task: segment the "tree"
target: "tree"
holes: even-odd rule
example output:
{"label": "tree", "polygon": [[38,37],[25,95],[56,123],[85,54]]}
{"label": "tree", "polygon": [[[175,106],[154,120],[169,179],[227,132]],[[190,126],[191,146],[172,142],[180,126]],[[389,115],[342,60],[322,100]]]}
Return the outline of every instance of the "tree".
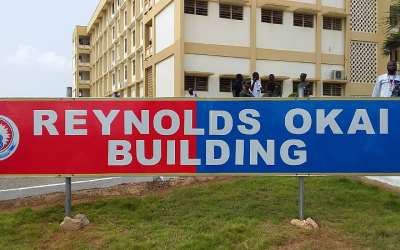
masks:
{"label": "tree", "polygon": [[390,55],[392,51],[397,49],[400,48],[400,30],[398,29],[399,25],[400,15],[400,0],[396,0],[396,1],[392,3],[390,9],[389,14],[390,14],[386,22],[387,24],[387,35],[386,39],[384,43],[384,52],[386,55]]}

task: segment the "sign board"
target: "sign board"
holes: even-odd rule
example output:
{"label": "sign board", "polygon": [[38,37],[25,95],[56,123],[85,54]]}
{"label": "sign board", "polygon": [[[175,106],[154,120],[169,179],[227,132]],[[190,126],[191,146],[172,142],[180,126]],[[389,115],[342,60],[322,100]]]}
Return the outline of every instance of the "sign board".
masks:
{"label": "sign board", "polygon": [[90,99],[76,100],[70,99],[46,100],[0,99],[0,175],[190,175],[213,174],[242,175],[257,174],[400,174],[400,120],[400,101],[392,99],[335,100],[253,99],[224,99],[212,100],[190,99],[102,100]]}

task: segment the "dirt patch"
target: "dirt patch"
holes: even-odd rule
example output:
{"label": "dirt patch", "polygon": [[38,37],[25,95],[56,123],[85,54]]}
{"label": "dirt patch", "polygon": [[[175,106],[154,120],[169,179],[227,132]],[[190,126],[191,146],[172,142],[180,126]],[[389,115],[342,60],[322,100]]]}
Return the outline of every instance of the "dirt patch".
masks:
{"label": "dirt patch", "polygon": [[[168,191],[173,188],[213,182],[223,180],[230,179],[233,177],[186,177],[173,179],[163,182],[154,182],[138,183],[122,184],[117,186],[105,188],[74,191],[72,195],[73,204],[78,204],[92,202],[100,198],[105,199],[119,197],[129,197],[133,196],[138,197],[154,192],[160,193]],[[63,193],[52,193],[33,197],[21,198],[13,200],[0,201],[0,212],[12,212],[24,208],[40,209],[41,208],[58,205],[63,205],[65,197]]]}

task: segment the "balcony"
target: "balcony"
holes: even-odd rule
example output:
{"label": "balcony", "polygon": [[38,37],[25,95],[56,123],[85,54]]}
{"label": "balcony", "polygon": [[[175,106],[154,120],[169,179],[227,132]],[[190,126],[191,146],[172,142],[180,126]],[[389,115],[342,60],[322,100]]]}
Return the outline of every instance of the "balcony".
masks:
{"label": "balcony", "polygon": [[79,97],[90,97],[90,89],[79,89]]}
{"label": "balcony", "polygon": [[79,85],[82,86],[82,85],[86,86],[90,86],[90,80],[85,80],[79,79]]}
{"label": "balcony", "polygon": [[85,84],[89,85],[90,83],[90,72],[88,71],[80,71],[79,74],[79,83],[81,84]]}
{"label": "balcony", "polygon": [[90,46],[90,37],[88,36],[79,36],[78,41],[78,47],[84,49],[88,49],[92,48]]}
{"label": "balcony", "polygon": [[79,66],[90,67],[90,54],[79,54],[79,58],[78,63]]}

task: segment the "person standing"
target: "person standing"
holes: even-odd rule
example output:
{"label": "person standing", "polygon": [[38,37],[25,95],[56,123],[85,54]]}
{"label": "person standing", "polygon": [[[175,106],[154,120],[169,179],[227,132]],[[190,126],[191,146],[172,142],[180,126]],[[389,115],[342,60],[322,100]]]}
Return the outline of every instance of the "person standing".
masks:
{"label": "person standing", "polygon": [[263,97],[272,97],[273,95],[275,83],[275,78],[274,74],[270,74],[267,81],[266,80],[266,84],[263,87],[264,90],[265,88],[265,95],[264,93]]}
{"label": "person standing", "polygon": [[198,97],[196,93],[195,93],[193,88],[189,88],[188,91],[188,95],[187,93],[186,97],[194,97],[192,98]]}
{"label": "person standing", "polygon": [[262,86],[260,78],[258,72],[254,72],[252,76],[251,85],[251,91],[253,96],[257,98],[262,97]]}
{"label": "person standing", "polygon": [[241,92],[243,88],[243,78],[242,74],[237,74],[235,79],[232,83],[232,91],[233,97],[239,97]]}
{"label": "person standing", "polygon": [[398,73],[397,75],[397,63],[394,61],[389,61],[387,65],[387,74],[380,75],[377,79],[373,90],[372,97],[399,97],[400,95],[399,86],[400,88],[400,77]]}
{"label": "person standing", "polygon": [[244,85],[243,83],[243,88],[239,95],[239,97],[254,97],[252,93],[250,87],[251,89],[251,85],[250,81],[245,81]]}
{"label": "person standing", "polygon": [[306,88],[309,84],[310,83],[306,81],[307,75],[306,73],[301,73],[300,78],[300,82],[299,82],[297,87],[298,93],[298,97],[303,98],[301,97],[305,97],[305,90]]}
{"label": "person standing", "polygon": [[281,97],[282,95],[282,90],[281,86],[277,81],[276,83],[274,74],[270,74],[269,77],[269,82],[268,84],[272,87],[270,87],[272,91],[271,92],[271,96],[274,97]]}

